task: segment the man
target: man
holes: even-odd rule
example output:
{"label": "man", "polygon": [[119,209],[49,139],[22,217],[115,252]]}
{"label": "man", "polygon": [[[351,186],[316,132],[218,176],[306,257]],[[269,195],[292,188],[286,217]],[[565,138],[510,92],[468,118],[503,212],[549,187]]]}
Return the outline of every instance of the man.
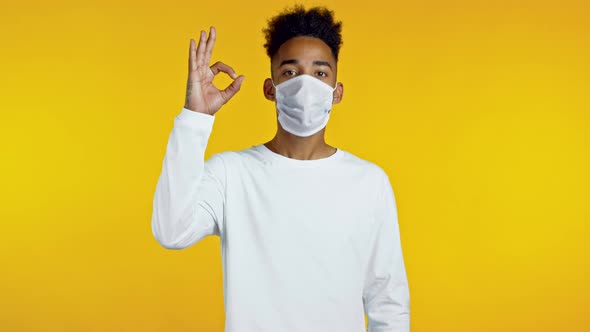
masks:
{"label": "man", "polygon": [[[168,249],[188,248],[210,234],[220,236],[222,253],[225,323],[225,332],[365,332],[365,312],[370,332],[409,332],[409,292],[400,239],[395,198],[387,175],[379,166],[326,143],[324,135],[331,108],[343,98],[343,84],[336,81],[338,54],[341,43],[341,22],[334,22],[333,12],[321,7],[307,10],[299,5],[271,19],[267,29],[265,46],[271,62],[271,76],[263,84],[264,97],[275,103],[277,114],[277,133],[271,141],[242,150],[217,153],[204,162],[204,155],[216,114],[239,90],[244,78],[223,62],[209,63],[217,32],[211,26],[208,38],[205,31],[201,31],[198,47],[191,38],[186,103],[174,120],[153,202],[152,231],[158,242]],[[229,74],[234,80],[225,90],[219,90],[212,83],[214,76],[221,72]]]}

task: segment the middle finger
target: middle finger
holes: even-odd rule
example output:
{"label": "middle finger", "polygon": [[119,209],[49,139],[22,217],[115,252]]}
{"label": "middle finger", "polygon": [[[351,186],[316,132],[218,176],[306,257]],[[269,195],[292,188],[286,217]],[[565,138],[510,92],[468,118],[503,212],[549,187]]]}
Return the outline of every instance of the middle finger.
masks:
{"label": "middle finger", "polygon": [[202,64],[206,65],[209,65],[211,57],[213,47],[215,43],[216,37],[216,31],[215,29],[212,25],[210,28],[209,36],[207,40],[205,54],[204,63]]}

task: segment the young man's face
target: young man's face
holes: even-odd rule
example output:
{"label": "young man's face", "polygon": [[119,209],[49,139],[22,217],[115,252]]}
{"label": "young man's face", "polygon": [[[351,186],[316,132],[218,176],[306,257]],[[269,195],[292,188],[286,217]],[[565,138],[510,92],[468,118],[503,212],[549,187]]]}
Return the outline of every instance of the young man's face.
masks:
{"label": "young man's face", "polygon": [[[336,78],[337,64],[328,45],[318,38],[303,36],[299,36],[290,39],[281,45],[275,56],[271,60],[271,73],[275,86],[289,79],[299,75],[306,74],[316,78],[324,82],[332,87],[337,87],[334,93],[334,99],[333,103],[339,103],[342,97],[343,88],[342,84],[336,82]],[[265,97],[271,101],[275,101],[275,90],[270,79],[266,79],[264,83],[264,89]]]}

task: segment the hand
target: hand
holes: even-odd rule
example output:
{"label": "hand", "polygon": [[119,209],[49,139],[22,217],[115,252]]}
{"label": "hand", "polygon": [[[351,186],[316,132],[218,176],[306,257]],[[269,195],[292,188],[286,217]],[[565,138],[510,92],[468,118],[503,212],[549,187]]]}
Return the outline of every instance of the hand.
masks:
{"label": "hand", "polygon": [[[209,66],[212,51],[216,37],[216,30],[211,26],[209,36],[205,42],[206,35],[206,31],[201,31],[198,48],[195,46],[195,42],[191,37],[190,41],[189,64],[189,71],[187,85],[186,98],[184,107],[192,111],[213,115],[238,92],[245,77],[243,75],[237,76],[233,69],[229,66],[221,62],[217,62],[213,65]],[[214,77],[221,72],[228,74],[234,81],[224,90],[219,90],[213,83]]]}

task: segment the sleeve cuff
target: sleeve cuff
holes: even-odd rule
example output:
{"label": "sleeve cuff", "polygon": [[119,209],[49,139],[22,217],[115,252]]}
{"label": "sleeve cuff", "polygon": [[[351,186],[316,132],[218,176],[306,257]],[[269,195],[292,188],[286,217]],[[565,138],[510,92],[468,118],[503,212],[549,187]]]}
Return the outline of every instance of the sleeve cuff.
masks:
{"label": "sleeve cuff", "polygon": [[212,127],[215,119],[214,115],[207,114],[195,111],[192,111],[184,107],[183,107],[180,113],[176,117],[177,120],[181,122],[186,123],[192,126],[197,126]]}

